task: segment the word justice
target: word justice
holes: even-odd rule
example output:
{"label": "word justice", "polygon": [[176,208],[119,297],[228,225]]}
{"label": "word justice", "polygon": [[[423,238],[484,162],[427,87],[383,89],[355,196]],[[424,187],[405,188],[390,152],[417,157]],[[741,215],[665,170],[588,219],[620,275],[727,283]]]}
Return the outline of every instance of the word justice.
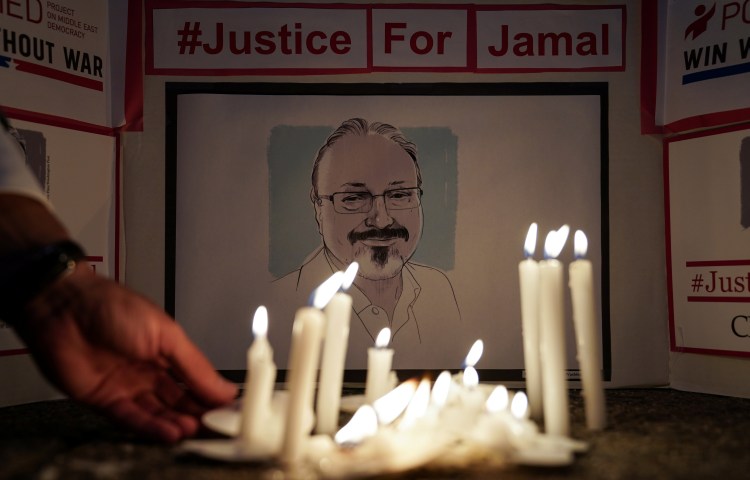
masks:
{"label": "word justice", "polygon": [[702,274],[697,274],[692,278],[691,285],[694,292],[703,291],[707,293],[719,292],[724,293],[741,293],[750,292],[750,272],[739,275],[717,275],[717,270],[711,270],[709,279],[705,282]]}
{"label": "word justice", "polygon": [[[225,37],[228,44],[228,51],[233,54],[251,54],[270,55],[278,52],[284,55],[295,55],[306,54],[321,55],[329,52],[340,55],[350,53],[352,40],[348,33],[340,30],[329,34],[319,30],[305,32],[301,23],[295,23],[293,29],[286,24],[280,27],[276,32],[265,30],[255,32],[247,31],[228,31],[225,36],[224,24],[220,22],[216,24],[216,32],[213,44],[196,41],[193,45],[200,45],[205,53],[213,55],[223,52],[225,48]],[[200,22],[195,22],[192,31],[187,21],[184,29],[177,33],[186,39],[184,31],[188,30],[196,37],[202,33],[200,29]]]}

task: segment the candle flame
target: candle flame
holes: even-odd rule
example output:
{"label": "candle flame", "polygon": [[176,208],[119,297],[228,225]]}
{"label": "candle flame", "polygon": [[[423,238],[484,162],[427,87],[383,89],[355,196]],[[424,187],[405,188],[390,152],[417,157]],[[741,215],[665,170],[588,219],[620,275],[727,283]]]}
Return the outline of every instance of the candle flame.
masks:
{"label": "candle flame", "polygon": [[399,430],[403,430],[413,426],[416,421],[425,415],[430,401],[430,382],[426,379],[422,379],[418,386],[405,410],[403,418],[398,426]]}
{"label": "candle flame", "polygon": [[510,408],[513,416],[519,419],[525,419],[528,412],[528,398],[524,392],[517,392],[513,397]]}
{"label": "candle flame", "polygon": [[477,363],[481,357],[483,353],[483,340],[479,339],[475,341],[467,355],[464,362],[466,366],[474,367]]}
{"label": "candle flame", "polygon": [[525,241],[524,248],[525,257],[529,258],[533,256],[535,250],[537,237],[538,226],[535,222],[530,225]]}
{"label": "candle flame", "polygon": [[335,442],[340,445],[357,444],[363,441],[363,440],[376,434],[378,427],[378,419],[374,409],[369,405],[364,405],[357,409],[357,410],[348,423],[337,432],[334,437]]}
{"label": "candle flame", "polygon": [[373,402],[373,407],[377,415],[380,424],[387,425],[391,423],[400,416],[402,412],[406,409],[417,388],[417,383],[415,379],[411,379],[398,386],[394,389]]}
{"label": "candle flame", "polygon": [[463,385],[466,387],[471,389],[476,387],[479,383],[479,379],[478,374],[476,370],[473,366],[469,366],[464,369],[463,378]]}
{"label": "candle flame", "polygon": [[252,331],[255,337],[262,337],[266,336],[268,327],[268,315],[266,307],[261,305],[256,310],[253,317],[252,326]]}
{"label": "candle flame", "polygon": [[509,400],[509,394],[507,389],[504,385],[499,385],[493,389],[486,402],[486,408],[488,412],[493,413],[502,411],[508,408]]}
{"label": "candle flame", "polygon": [[315,308],[322,309],[327,305],[334,295],[341,287],[344,274],[343,272],[338,271],[321,284],[313,293],[313,299],[312,304]]}
{"label": "candle flame", "polygon": [[344,291],[348,290],[351,286],[357,274],[359,265],[356,261],[350,264],[345,271],[343,277],[342,281],[341,288]]}
{"label": "candle flame", "polygon": [[432,404],[440,408],[446,404],[450,390],[451,382],[451,375],[449,371],[446,370],[441,372],[434,383],[432,388],[431,399]]}
{"label": "candle flame", "polygon": [[563,225],[560,229],[551,231],[548,234],[545,241],[545,258],[555,258],[559,255],[563,248],[567,239],[569,232],[569,228],[567,225]]}
{"label": "candle flame", "polygon": [[379,332],[375,344],[376,348],[386,348],[390,341],[391,332],[390,328],[386,327]]}
{"label": "candle flame", "polygon": [[584,232],[580,230],[576,230],[574,237],[574,253],[576,258],[582,258],[586,256],[588,245],[588,241],[586,236]]}

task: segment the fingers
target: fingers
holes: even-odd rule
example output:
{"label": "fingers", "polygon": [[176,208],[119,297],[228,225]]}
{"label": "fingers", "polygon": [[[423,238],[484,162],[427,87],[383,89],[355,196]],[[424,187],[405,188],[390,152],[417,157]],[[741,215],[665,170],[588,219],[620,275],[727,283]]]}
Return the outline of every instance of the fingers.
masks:
{"label": "fingers", "polygon": [[102,384],[97,394],[84,399],[87,403],[98,407],[115,421],[140,434],[153,439],[172,443],[195,434],[199,426],[199,418],[203,411],[177,383],[165,371],[146,364],[132,365],[114,372]]}
{"label": "fingers", "polygon": [[175,322],[170,322],[162,331],[160,342],[160,352],[169,362],[174,371],[185,383],[197,400],[208,405],[223,405],[233,400],[237,394],[237,387],[220,376],[209,361],[203,354],[188,338],[182,329]]}
{"label": "fingers", "polygon": [[105,408],[105,412],[116,421],[136,432],[153,439],[169,443],[174,443],[186,437],[194,435],[198,428],[198,421],[192,416],[178,413],[172,410],[164,408],[162,403],[149,394],[145,394],[135,398],[123,398]]}
{"label": "fingers", "polygon": [[177,385],[171,377],[163,373],[162,377],[155,387],[155,394],[164,404],[169,406],[172,410],[198,418],[205,413],[207,409],[205,405],[196,402],[191,393]]}

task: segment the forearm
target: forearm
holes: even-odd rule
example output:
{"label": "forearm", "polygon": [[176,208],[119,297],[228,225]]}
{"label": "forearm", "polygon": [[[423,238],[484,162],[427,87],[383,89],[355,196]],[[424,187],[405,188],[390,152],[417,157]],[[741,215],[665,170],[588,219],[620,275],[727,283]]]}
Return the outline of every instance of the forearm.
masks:
{"label": "forearm", "polygon": [[76,269],[83,260],[83,253],[77,245],[70,241],[67,231],[45,204],[29,196],[6,193],[0,193],[0,319],[16,327],[23,323],[27,315],[26,308],[29,302]]}
{"label": "forearm", "polygon": [[9,193],[0,193],[0,258],[54,243],[60,241],[69,239],[69,234],[63,226],[46,205],[31,197]]}

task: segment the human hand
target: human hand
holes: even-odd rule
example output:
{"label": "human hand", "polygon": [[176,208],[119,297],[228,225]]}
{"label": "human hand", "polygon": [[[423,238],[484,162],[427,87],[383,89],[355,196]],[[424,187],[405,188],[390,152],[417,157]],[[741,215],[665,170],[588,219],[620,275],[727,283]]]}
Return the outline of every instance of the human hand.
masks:
{"label": "human hand", "polygon": [[175,442],[194,434],[199,426],[199,417],[207,408],[229,403],[237,393],[236,386],[223,379],[175,321],[151,302],[113,281],[97,275],[84,263],[79,263],[73,273],[49,286],[27,306],[25,319],[14,327],[27,345],[39,367],[51,382],[72,398],[94,407],[124,426],[146,436],[168,442]]}

